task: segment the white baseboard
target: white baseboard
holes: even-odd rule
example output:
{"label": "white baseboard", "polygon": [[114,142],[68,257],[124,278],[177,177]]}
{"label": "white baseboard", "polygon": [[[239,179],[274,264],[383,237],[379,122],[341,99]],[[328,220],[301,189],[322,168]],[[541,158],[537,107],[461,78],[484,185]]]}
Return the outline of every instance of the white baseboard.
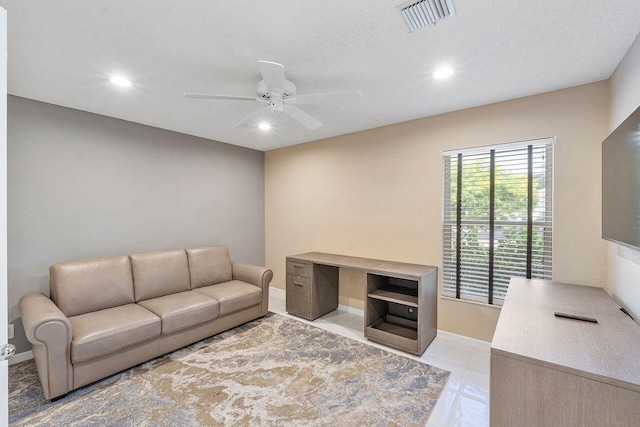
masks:
{"label": "white baseboard", "polygon": [[272,287],[269,288],[270,291],[270,295],[276,295],[279,297],[283,297],[284,299],[285,293],[284,289],[283,289]]}
{"label": "white baseboard", "polygon": [[353,307],[347,306],[340,304],[338,307],[339,310],[342,310],[352,314],[358,315],[362,317],[364,317],[364,310],[355,308]]}
{"label": "white baseboard", "polygon": [[9,360],[9,365],[11,365],[24,361],[28,360],[33,359],[33,352],[30,350],[25,352],[19,353],[15,355],[10,359]]}
{"label": "white baseboard", "polygon": [[469,337],[438,329],[436,333],[440,336],[459,341],[463,341],[467,343],[471,343],[476,345],[485,347],[489,348],[491,345],[491,343],[486,341]]}

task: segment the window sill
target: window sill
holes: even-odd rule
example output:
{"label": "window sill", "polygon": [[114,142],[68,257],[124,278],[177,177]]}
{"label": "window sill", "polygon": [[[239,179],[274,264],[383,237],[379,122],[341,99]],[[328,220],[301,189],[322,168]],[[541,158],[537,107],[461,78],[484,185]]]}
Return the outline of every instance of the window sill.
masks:
{"label": "window sill", "polygon": [[452,297],[441,295],[441,299],[458,302],[475,305],[496,309],[500,310],[502,307],[502,305],[490,304],[479,302],[469,300],[459,299]]}

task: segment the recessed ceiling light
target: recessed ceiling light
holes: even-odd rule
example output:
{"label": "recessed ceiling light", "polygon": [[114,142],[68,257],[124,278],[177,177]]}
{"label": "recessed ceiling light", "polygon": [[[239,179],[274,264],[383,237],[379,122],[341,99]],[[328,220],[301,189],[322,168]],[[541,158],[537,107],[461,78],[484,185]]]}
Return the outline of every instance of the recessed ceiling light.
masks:
{"label": "recessed ceiling light", "polygon": [[449,67],[442,67],[438,69],[433,73],[433,77],[437,79],[443,79],[449,77],[453,74],[453,69]]}
{"label": "recessed ceiling light", "polygon": [[128,87],[132,85],[131,81],[125,77],[121,76],[114,76],[110,77],[110,80],[113,84],[124,87]]}
{"label": "recessed ceiling light", "polygon": [[263,122],[258,125],[259,129],[263,130],[264,131],[268,130],[272,127],[271,126],[269,123]]}

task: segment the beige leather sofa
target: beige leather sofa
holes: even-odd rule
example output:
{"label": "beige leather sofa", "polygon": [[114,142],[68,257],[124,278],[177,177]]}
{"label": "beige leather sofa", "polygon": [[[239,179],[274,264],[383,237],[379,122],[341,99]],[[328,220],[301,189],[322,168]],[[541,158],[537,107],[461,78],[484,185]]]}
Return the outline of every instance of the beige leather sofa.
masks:
{"label": "beige leather sofa", "polygon": [[60,263],[50,267],[50,289],[51,299],[39,292],[31,292],[21,298],[20,309],[27,338],[31,343],[45,397],[51,399],[130,367],[265,315],[268,309],[269,284],[273,276],[272,271],[261,267],[231,262],[227,247],[204,247],[195,249],[162,251]]}

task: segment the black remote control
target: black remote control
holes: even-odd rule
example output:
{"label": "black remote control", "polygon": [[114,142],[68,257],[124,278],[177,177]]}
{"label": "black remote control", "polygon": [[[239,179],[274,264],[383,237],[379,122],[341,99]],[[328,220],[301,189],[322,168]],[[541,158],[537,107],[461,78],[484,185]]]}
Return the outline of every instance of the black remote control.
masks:
{"label": "black remote control", "polygon": [[576,315],[559,312],[554,312],[555,317],[565,318],[594,323],[598,323],[597,319],[593,318]]}

